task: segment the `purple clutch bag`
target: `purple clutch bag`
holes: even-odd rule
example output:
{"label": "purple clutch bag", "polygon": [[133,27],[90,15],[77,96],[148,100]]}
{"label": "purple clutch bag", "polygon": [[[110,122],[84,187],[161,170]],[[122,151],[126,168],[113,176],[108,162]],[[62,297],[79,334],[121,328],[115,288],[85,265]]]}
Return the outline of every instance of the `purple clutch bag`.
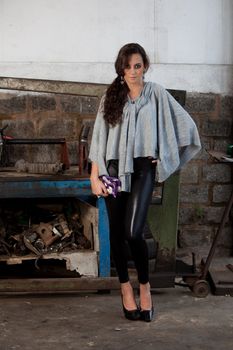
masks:
{"label": "purple clutch bag", "polygon": [[118,178],[106,175],[103,175],[99,177],[100,179],[104,184],[109,194],[112,194],[115,199],[117,195],[117,193],[121,191],[121,182]]}

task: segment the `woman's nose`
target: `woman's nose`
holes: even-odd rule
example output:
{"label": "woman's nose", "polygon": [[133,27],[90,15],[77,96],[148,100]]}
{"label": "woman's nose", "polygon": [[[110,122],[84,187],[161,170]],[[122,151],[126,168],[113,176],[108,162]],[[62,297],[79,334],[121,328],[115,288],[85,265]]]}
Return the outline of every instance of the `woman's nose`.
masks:
{"label": "woman's nose", "polygon": [[135,73],[135,68],[133,67],[130,68],[130,73]]}

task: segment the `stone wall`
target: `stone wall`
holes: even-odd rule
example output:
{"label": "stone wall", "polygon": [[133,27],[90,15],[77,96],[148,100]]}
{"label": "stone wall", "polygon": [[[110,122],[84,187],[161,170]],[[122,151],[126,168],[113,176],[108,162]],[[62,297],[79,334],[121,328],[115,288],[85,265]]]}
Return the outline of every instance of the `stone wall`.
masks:
{"label": "stone wall", "polygon": [[[0,93],[0,128],[8,123],[8,127],[5,131],[5,134],[17,138],[66,138],[69,152],[70,162],[74,165],[78,163],[78,140],[83,120],[94,120],[99,102],[98,96],[77,96],[70,94],[52,94],[12,91],[5,91]],[[10,159],[9,159],[12,164],[17,160],[22,157],[29,161],[38,162],[56,162],[60,146],[56,145],[42,146],[28,146],[22,145],[12,146],[9,153]]]}
{"label": "stone wall", "polygon": [[[225,151],[228,143],[233,143],[232,134],[232,120],[233,96],[222,96],[218,94],[187,93],[185,109],[191,114],[197,125],[200,132],[203,148],[199,155],[188,164],[181,172],[180,203],[178,246],[180,252],[187,250],[198,253],[207,252],[218,227],[224,207],[232,189],[232,174],[230,165],[217,163],[208,155],[208,150]],[[75,92],[71,89],[56,89],[62,93],[20,91],[12,90],[0,90],[0,127],[8,123],[7,134],[16,137],[26,137],[30,138],[37,137],[67,137],[70,160],[72,164],[78,164],[78,138],[83,120],[94,120],[98,106],[100,96],[105,86],[101,85],[99,93],[85,93],[85,89],[81,87]],[[55,161],[58,153],[54,152],[56,146],[36,146],[31,147],[25,146],[17,146],[10,152],[10,160],[13,162],[23,156],[30,161],[42,161],[46,162]],[[228,255],[232,253],[233,243],[232,216],[224,229],[218,248],[217,253],[221,255]],[[41,86],[37,81],[36,90],[45,89],[45,85]],[[90,91],[94,91],[96,84],[90,85]],[[22,83],[20,89],[27,90]]]}
{"label": "stone wall", "polygon": [[[203,148],[196,158],[191,161],[181,172],[180,205],[178,242],[179,248],[186,248],[201,254],[208,252],[209,247],[218,228],[226,202],[230,195],[232,187],[232,168],[229,164],[217,163],[213,159],[208,153],[209,150],[220,151],[226,152],[227,145],[233,143],[232,132],[233,100],[233,96],[222,96],[218,94],[187,93],[186,100],[186,109],[191,115],[197,124],[201,137]],[[233,247],[233,239],[232,218],[229,219],[220,238],[216,254],[223,255],[228,255],[232,253]]]}

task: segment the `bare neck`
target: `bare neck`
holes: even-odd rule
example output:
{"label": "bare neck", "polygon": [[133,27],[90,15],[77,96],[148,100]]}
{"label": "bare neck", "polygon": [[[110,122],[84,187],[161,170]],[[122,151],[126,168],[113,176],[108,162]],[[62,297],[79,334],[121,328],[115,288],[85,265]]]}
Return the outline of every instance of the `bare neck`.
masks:
{"label": "bare neck", "polygon": [[142,84],[134,85],[129,86],[129,92],[128,94],[131,99],[135,99],[140,95],[144,85],[142,82]]}

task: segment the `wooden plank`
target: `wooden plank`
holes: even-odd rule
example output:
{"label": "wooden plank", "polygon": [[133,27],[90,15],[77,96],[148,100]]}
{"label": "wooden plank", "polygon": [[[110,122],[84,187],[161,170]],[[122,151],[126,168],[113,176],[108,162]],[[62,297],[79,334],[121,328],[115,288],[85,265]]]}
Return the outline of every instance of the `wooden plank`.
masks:
{"label": "wooden plank", "polygon": [[82,223],[84,227],[84,234],[91,243],[91,249],[95,249],[93,250],[99,252],[99,247],[98,226],[98,208],[95,207],[86,202],[77,199],[76,204],[77,208],[77,212],[80,212],[80,218]]}
{"label": "wooden plank", "polygon": [[[34,254],[27,254],[29,255],[19,256],[13,255],[9,257],[9,256],[4,255],[0,255],[0,261],[2,262],[6,262],[7,266],[8,265],[22,264],[24,260],[25,261],[32,260],[37,260],[38,256]],[[53,253],[48,253],[43,255],[39,257],[39,259],[43,259],[47,260],[50,259],[59,259],[59,258],[61,254],[65,256],[65,255],[69,255],[73,253],[77,254],[78,253],[82,254],[94,252],[90,249],[86,249],[84,250],[74,250],[69,252]]]}
{"label": "wooden plank", "polygon": [[[12,293],[21,292],[33,293],[48,292],[75,292],[87,290],[104,290],[108,289],[110,290],[119,289],[120,285],[117,277],[109,277],[105,278],[101,277],[95,278],[90,278],[83,277],[79,278],[46,278],[24,279],[0,279],[0,293],[5,293],[14,292]],[[133,282],[136,283],[136,280]]]}
{"label": "wooden plank", "polygon": [[70,168],[65,170],[62,174],[37,174],[21,172],[17,172],[15,168],[16,167],[0,167],[0,181],[34,181],[39,179],[40,180],[70,180],[74,179],[79,180],[89,179],[89,174],[87,174],[79,175],[79,167],[77,166],[71,166]]}
{"label": "wooden plank", "polygon": [[[71,271],[75,271],[79,274],[88,277],[98,277],[98,254],[96,251],[89,249],[84,249],[82,250],[75,250],[67,252],[53,253],[48,253],[43,255],[38,259],[43,260],[63,260],[66,264],[66,269]],[[4,262],[8,265],[13,265],[22,264],[24,261],[37,260],[38,256],[32,254],[25,256],[15,256],[11,257],[1,256],[0,261]]]}

